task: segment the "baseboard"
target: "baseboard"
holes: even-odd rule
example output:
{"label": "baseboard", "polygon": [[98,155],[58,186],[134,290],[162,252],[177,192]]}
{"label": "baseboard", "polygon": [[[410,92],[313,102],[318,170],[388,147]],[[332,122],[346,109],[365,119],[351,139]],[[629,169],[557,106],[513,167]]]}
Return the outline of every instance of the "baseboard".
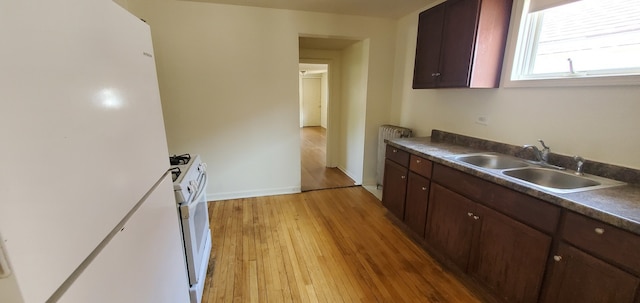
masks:
{"label": "baseboard", "polygon": [[382,201],[382,192],[381,187],[379,190],[377,186],[378,185],[364,185],[361,187],[363,187],[368,191],[372,193],[378,200]]}
{"label": "baseboard", "polygon": [[207,201],[211,202],[214,201],[218,201],[234,199],[247,198],[264,196],[268,196],[290,194],[301,193],[301,187],[286,187],[284,188],[280,188],[266,189],[246,191],[233,192],[219,193],[207,193]]}
{"label": "baseboard", "polygon": [[361,182],[358,182],[356,178],[349,172],[346,169],[341,166],[337,166],[336,168],[337,168],[346,175],[353,180],[354,180],[354,185],[361,185]]}

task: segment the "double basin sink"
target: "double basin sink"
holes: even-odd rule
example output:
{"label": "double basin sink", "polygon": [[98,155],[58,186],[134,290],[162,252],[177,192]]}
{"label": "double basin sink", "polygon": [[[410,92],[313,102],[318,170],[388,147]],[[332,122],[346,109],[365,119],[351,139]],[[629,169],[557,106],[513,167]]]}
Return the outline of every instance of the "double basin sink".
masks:
{"label": "double basin sink", "polygon": [[504,176],[522,181],[539,188],[556,193],[570,193],[616,186],[624,185],[625,183],[610,179],[591,175],[577,175],[573,173],[557,169],[543,167],[537,163],[497,153],[476,153],[474,154],[466,154],[447,157],[456,162],[460,162],[472,165],[478,168],[495,172],[497,171]]}

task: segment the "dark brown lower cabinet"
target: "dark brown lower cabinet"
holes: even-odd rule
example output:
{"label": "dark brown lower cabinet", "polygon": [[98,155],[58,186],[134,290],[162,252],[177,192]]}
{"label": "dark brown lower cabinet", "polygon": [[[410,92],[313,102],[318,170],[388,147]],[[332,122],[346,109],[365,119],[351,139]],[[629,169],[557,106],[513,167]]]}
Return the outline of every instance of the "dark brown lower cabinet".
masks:
{"label": "dark brown lower cabinet", "polygon": [[466,270],[468,263],[474,227],[477,220],[473,220],[473,212],[475,208],[475,203],[468,199],[435,183],[432,183],[429,201],[430,201],[425,238],[428,243],[434,248],[454,262],[461,270]]}
{"label": "dark brown lower cabinet", "polygon": [[475,215],[479,217],[480,225],[476,240],[471,252],[471,259],[468,271],[471,276],[485,285],[506,302],[537,302],[539,295],[552,239],[547,235],[497,212],[477,204]]}
{"label": "dark brown lower cabinet", "polygon": [[424,237],[428,203],[430,183],[430,180],[413,172],[409,172],[406,197],[404,219],[404,223],[415,232],[422,237]]}
{"label": "dark brown lower cabinet", "polygon": [[543,278],[552,237],[488,208],[437,184],[432,183],[427,224],[426,240],[434,248],[447,257],[476,280],[483,284],[497,296],[507,302],[537,302]]}
{"label": "dark brown lower cabinet", "polygon": [[554,262],[551,268],[551,273],[547,282],[548,286],[541,302],[548,303],[600,303],[604,302],[627,303],[633,303],[640,286],[640,279],[568,244],[560,243],[557,253],[554,257]]}
{"label": "dark brown lower cabinet", "polygon": [[[569,211],[465,173],[398,150],[392,150],[385,164],[383,205],[409,228],[424,238],[429,247],[456,266],[499,300],[510,303],[640,303],[640,236],[581,214]],[[556,253],[551,255],[552,242]]]}
{"label": "dark brown lower cabinet", "polygon": [[408,168],[402,166],[386,158],[385,163],[385,170],[383,183],[384,183],[382,204],[394,215],[402,221],[404,217],[405,201],[407,186]]}

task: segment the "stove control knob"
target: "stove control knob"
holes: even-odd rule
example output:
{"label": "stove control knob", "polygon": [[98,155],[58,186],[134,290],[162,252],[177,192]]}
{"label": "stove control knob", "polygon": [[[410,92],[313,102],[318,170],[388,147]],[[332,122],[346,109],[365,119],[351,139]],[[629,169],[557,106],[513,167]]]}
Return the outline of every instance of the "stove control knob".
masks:
{"label": "stove control knob", "polygon": [[187,190],[190,194],[194,192],[195,190],[195,186],[192,184],[190,184],[187,186]]}

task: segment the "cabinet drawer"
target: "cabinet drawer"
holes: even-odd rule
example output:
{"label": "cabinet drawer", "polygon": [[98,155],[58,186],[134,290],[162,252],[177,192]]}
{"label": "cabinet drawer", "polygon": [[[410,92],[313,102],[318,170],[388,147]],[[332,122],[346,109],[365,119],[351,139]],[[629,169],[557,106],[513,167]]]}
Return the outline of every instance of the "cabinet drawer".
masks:
{"label": "cabinet drawer", "polygon": [[624,267],[632,271],[636,274],[640,274],[640,236],[634,234],[596,220],[571,212],[566,213],[562,234],[564,239],[568,242],[601,258]]}
{"label": "cabinet drawer", "polygon": [[386,147],[386,158],[387,158],[405,167],[408,167],[409,162],[409,158],[410,156],[408,152],[404,151],[392,146],[388,145]]}
{"label": "cabinet drawer", "polygon": [[454,169],[444,166],[438,164],[434,164],[433,169],[432,180],[441,184],[469,198],[485,205],[524,223],[548,233],[554,233],[560,218],[560,208],[543,201],[520,193],[502,186],[481,179]]}
{"label": "cabinet drawer", "polygon": [[423,158],[422,158],[418,156],[412,155],[411,154],[410,159],[409,169],[414,172],[422,176],[427,178],[431,178],[432,168],[432,162]]}

